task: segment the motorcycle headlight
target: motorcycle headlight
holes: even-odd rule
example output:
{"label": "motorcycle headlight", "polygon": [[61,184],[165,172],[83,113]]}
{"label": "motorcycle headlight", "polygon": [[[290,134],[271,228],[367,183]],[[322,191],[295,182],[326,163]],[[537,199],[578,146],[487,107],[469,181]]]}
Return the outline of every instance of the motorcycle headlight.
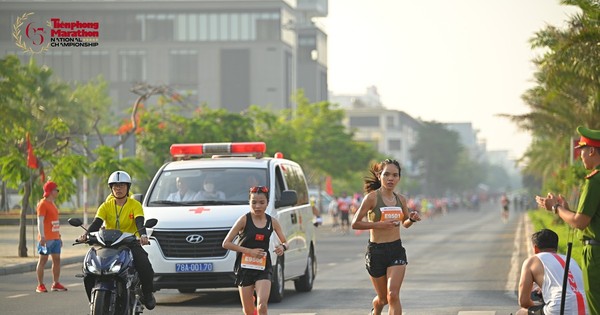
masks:
{"label": "motorcycle headlight", "polygon": [[101,272],[97,267],[95,264],[96,263],[92,260],[91,262],[86,263],[86,267],[87,271],[91,273],[100,275],[101,273]]}
{"label": "motorcycle headlight", "polygon": [[121,263],[117,263],[116,259],[111,265],[106,274],[111,274],[120,272],[121,267],[122,267]]}

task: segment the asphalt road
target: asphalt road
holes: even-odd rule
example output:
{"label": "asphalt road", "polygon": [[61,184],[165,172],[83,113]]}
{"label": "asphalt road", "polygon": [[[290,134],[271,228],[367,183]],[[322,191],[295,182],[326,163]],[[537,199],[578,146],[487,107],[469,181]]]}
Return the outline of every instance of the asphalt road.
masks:
{"label": "asphalt road", "polygon": [[[477,212],[459,211],[437,218],[420,222],[409,229],[402,229],[403,242],[407,252],[409,264],[401,292],[404,314],[427,315],[447,314],[473,315],[512,314],[518,309],[515,291],[520,264],[525,257],[526,232],[520,215],[513,213],[507,223],[500,221],[500,212],[495,206]],[[318,270],[317,277],[312,293],[295,293],[292,282],[286,282],[286,295],[283,302],[269,305],[269,314],[327,314],[336,315],[368,314],[374,293],[364,266],[364,250],[369,233],[343,235],[327,226],[319,228],[317,248]],[[4,276],[0,277],[0,314],[88,314],[88,305],[80,279],[74,276],[81,271],[78,263],[62,267],[61,282],[69,288],[68,292],[35,293],[35,273],[31,272]],[[192,294],[181,294],[174,290],[163,290],[156,293],[158,304],[155,310],[144,312],[148,314],[241,314],[241,307],[236,289],[201,290]]]}

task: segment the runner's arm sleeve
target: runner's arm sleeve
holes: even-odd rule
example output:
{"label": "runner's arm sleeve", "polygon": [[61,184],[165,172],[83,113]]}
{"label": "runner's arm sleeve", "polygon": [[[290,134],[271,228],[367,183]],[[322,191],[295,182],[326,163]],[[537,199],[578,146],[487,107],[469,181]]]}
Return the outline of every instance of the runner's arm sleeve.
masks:
{"label": "runner's arm sleeve", "polygon": [[38,216],[37,227],[38,227],[38,231],[40,235],[41,238],[45,238],[44,223],[44,216]]}

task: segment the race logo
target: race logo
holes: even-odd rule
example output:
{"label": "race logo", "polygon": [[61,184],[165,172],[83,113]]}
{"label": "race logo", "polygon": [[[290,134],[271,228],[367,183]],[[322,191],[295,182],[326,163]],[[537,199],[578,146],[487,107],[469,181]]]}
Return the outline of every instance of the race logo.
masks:
{"label": "race logo", "polygon": [[15,41],[16,46],[20,48],[25,52],[31,54],[42,53],[46,51],[51,47],[95,47],[99,45],[98,41],[99,35],[99,22],[77,21],[65,21],[59,18],[52,18],[44,25],[29,18],[35,13],[31,12],[18,17],[13,25],[13,30],[12,34]]}

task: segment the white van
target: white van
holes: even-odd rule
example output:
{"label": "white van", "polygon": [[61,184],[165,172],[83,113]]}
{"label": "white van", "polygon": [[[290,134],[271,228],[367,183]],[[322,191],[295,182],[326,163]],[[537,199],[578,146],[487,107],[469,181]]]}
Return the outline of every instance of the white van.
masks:
{"label": "white van", "polygon": [[[285,280],[293,280],[297,291],[304,292],[311,291],[316,274],[315,234],[306,180],[300,165],[284,158],[278,152],[274,158],[263,157],[267,147],[262,141],[239,143],[175,144],[171,146],[171,154],[177,161],[169,162],[162,166],[153,179],[145,196],[138,195],[136,199],[143,199],[145,217],[158,219],[158,223],[151,231],[151,244],[145,247],[155,272],[154,285],[156,290],[171,288],[184,293],[193,292],[197,289],[235,287],[233,269],[236,253],[222,248],[222,243],[229,230],[240,216],[250,211],[249,202],[249,187],[260,185],[269,187],[270,198],[267,213],[279,221],[287,239],[288,249],[283,256],[271,255],[274,270],[270,301],[279,302],[283,297]],[[279,242],[274,232],[271,239],[271,251]],[[182,186],[187,186],[187,191],[177,191]],[[203,185],[208,181],[213,181],[212,185]]]}

